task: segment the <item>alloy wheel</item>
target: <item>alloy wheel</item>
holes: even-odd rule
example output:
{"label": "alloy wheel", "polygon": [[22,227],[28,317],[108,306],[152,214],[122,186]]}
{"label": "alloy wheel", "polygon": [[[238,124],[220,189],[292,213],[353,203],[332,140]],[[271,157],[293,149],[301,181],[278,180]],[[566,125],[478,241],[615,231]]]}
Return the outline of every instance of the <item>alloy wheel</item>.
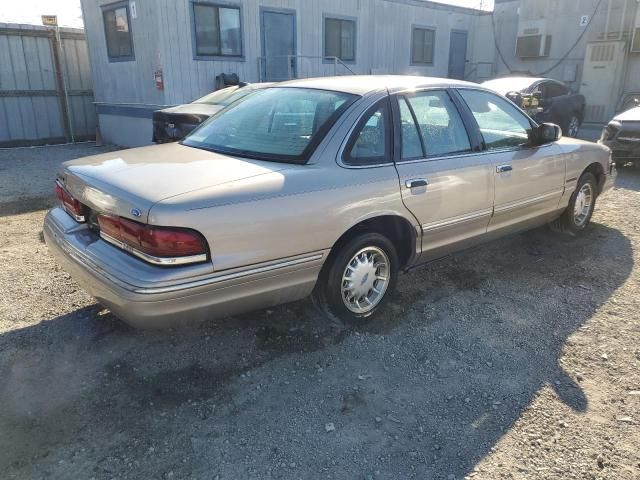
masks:
{"label": "alloy wheel", "polygon": [[577,116],[572,116],[569,122],[568,127],[568,136],[572,138],[576,138],[578,134],[580,126],[580,122]]}
{"label": "alloy wheel", "polygon": [[350,312],[357,314],[365,314],[373,310],[382,300],[390,282],[390,262],[386,253],[378,247],[370,246],[361,249],[352,257],[345,267],[342,278],[341,289],[342,299],[345,306]]}
{"label": "alloy wheel", "polygon": [[584,225],[590,215],[593,202],[593,190],[590,183],[585,183],[579,191],[576,197],[574,205],[574,221],[576,226],[580,227]]}

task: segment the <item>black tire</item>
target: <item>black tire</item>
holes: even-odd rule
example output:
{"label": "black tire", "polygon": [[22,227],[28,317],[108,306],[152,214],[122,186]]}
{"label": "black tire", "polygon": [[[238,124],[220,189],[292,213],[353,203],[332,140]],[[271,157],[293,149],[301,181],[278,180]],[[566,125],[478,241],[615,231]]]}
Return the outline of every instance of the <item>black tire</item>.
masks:
{"label": "black tire", "polygon": [[[367,323],[379,312],[384,308],[389,298],[395,289],[399,270],[399,258],[395,247],[387,237],[377,233],[363,233],[348,241],[332,254],[328,260],[328,264],[323,269],[313,294],[313,301],[329,318],[340,323],[355,325],[361,325]],[[388,262],[388,282],[383,294],[371,310],[361,313],[356,313],[350,310],[343,299],[342,290],[343,275],[346,270],[348,264],[358,252],[368,248],[376,249],[383,252]],[[364,277],[363,284],[368,278]]]}
{"label": "black tire", "polygon": [[[578,181],[577,186],[570,199],[568,207],[559,218],[552,223],[554,230],[569,234],[575,236],[584,231],[588,226],[595,208],[598,190],[596,177],[591,172],[585,172]],[[585,186],[588,185],[591,191],[591,199],[588,214],[584,215],[576,216],[575,209],[578,196]]]}

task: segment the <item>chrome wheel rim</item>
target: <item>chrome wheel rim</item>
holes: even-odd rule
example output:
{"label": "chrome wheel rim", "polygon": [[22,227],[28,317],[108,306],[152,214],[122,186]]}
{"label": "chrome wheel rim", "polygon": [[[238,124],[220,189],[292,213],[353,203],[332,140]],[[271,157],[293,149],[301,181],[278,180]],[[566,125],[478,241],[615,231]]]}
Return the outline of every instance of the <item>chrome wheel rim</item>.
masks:
{"label": "chrome wheel rim", "polygon": [[579,119],[575,116],[570,119],[570,121],[568,131],[569,136],[573,138],[577,137],[579,130],[580,125],[579,124]]}
{"label": "chrome wheel rim", "polygon": [[350,312],[357,314],[365,314],[371,312],[382,300],[388,287],[390,279],[390,262],[385,252],[379,248],[371,246],[359,250],[346,265],[342,276],[341,291],[343,303]]}
{"label": "chrome wheel rim", "polygon": [[574,205],[574,221],[577,227],[583,226],[589,216],[592,207],[593,199],[593,191],[592,187],[589,183],[585,183],[580,189],[576,197]]}

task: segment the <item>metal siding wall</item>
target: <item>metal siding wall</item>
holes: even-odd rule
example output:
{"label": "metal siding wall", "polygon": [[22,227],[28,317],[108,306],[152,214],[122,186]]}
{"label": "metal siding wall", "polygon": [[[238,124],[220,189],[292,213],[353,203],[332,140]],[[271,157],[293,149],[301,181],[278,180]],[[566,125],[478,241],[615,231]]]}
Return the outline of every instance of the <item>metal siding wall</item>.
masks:
{"label": "metal siding wall", "polygon": [[[0,90],[5,92],[0,98],[0,142],[8,145],[25,143],[34,144],[40,141],[61,141],[65,136],[57,90],[54,65],[51,48],[51,39],[42,27],[26,25],[0,24],[0,46]],[[66,86],[69,91],[78,90],[91,91],[91,78],[85,41],[77,38],[66,38],[67,30],[61,29],[61,60],[65,75]],[[92,105],[92,94],[69,95],[69,113],[76,137],[87,138],[95,133],[96,118],[94,108],[86,109],[85,104]],[[34,91],[34,95],[24,94],[11,94],[13,90],[22,91]]]}
{"label": "metal siding wall", "polygon": [[[166,91],[165,98],[167,104],[187,103],[213,89],[215,76],[221,73],[237,73],[244,81],[258,81],[258,59],[261,55],[261,29],[260,8],[288,9],[296,11],[297,55],[319,57],[323,56],[323,23],[325,14],[356,18],[357,24],[356,62],[348,66],[358,74],[379,73],[396,73],[446,76],[448,69],[449,35],[451,29],[468,30],[471,37],[476,15],[446,8],[431,8],[417,4],[376,0],[277,0],[227,1],[241,5],[242,11],[244,61],[226,60],[193,60],[191,6],[190,0],[155,0],[155,13],[162,36],[151,55],[162,59]],[[415,24],[436,27],[435,66],[410,66],[411,26]],[[298,69],[301,76],[333,75],[335,66],[317,60],[299,59]],[[136,45],[136,49],[146,48],[150,45]],[[150,0],[137,0],[139,6]]]}
{"label": "metal siding wall", "polygon": [[[449,36],[451,29],[468,30],[471,44],[477,12],[409,0],[221,0],[218,2],[241,6],[243,51],[244,58],[240,60],[194,60],[193,55],[191,13],[191,0],[136,0],[137,18],[131,20],[135,60],[126,62],[108,62],[101,7],[114,0],[82,0],[83,11],[95,86],[96,100],[99,104],[127,107],[131,104],[149,109],[189,102],[213,89],[216,75],[223,73],[237,73],[242,81],[258,82],[258,59],[262,54],[260,9],[265,8],[286,9],[296,11],[297,55],[319,57],[323,55],[323,23],[325,14],[357,18],[356,61],[348,66],[358,74],[380,73],[412,74],[446,76],[448,71]],[[433,66],[410,66],[411,28],[413,24],[436,27],[435,62]],[[300,59],[297,70],[301,76],[334,75],[334,65],[315,60]],[[153,79],[155,69],[163,69],[164,93],[156,90]],[[349,73],[342,67],[342,74]]]}
{"label": "metal siding wall", "polygon": [[[564,80],[565,67],[577,68],[577,81],[568,84],[577,91],[581,83],[581,74],[588,42],[604,40],[609,0],[602,1],[596,15],[591,17],[600,0],[582,0],[578,2],[559,2],[555,0],[522,0],[518,2],[496,4],[495,15],[498,40],[502,52],[510,67],[516,71],[527,71],[537,75],[553,66],[567,51],[583,32],[585,27],[580,26],[579,20],[582,15],[590,15],[591,22],[588,30],[568,57],[556,68],[545,75],[560,80]],[[553,38],[549,57],[522,59],[515,56],[515,45],[518,32],[519,22],[534,21],[540,19],[540,12],[544,12],[547,31]],[[609,28],[610,40],[617,40],[621,25],[628,32],[639,4],[633,0],[626,0],[628,7],[624,7],[625,0],[613,0]],[[498,74],[505,74],[509,71],[501,61],[496,61]],[[638,56],[630,55],[628,61],[634,61]]]}
{"label": "metal siding wall", "polygon": [[159,20],[167,7],[173,5],[174,1],[156,0],[150,1],[136,0],[137,18],[130,19],[135,59],[131,61],[109,61],[107,54],[102,11],[101,6],[111,4],[114,0],[82,0],[83,15],[92,68],[95,94],[95,101],[99,103],[148,104],[165,105],[164,92],[155,89],[153,74],[157,68],[163,68],[162,58],[165,54],[159,37],[167,32],[159,32],[162,26]]}

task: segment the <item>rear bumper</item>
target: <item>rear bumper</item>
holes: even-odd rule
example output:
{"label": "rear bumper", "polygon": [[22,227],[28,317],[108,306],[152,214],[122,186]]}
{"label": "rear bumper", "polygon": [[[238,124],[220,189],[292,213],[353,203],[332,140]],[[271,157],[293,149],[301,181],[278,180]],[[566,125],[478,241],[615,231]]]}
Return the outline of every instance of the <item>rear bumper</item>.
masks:
{"label": "rear bumper", "polygon": [[[44,238],[54,257],[79,285],[128,324],[138,328],[162,328],[189,324],[267,307],[300,299],[311,293],[327,253],[323,251],[243,268],[173,279],[167,278],[167,273],[181,270],[162,267],[151,267],[121,251],[92,236],[84,225],[77,224],[61,209],[55,208],[47,214],[44,225]],[[135,281],[136,271],[128,272],[130,276],[126,278],[110,265],[126,262],[130,267],[140,263],[140,277],[147,276],[145,280]],[[158,270],[158,282],[149,282],[147,275],[150,268]],[[96,258],[95,250],[107,254],[110,258]]]}

